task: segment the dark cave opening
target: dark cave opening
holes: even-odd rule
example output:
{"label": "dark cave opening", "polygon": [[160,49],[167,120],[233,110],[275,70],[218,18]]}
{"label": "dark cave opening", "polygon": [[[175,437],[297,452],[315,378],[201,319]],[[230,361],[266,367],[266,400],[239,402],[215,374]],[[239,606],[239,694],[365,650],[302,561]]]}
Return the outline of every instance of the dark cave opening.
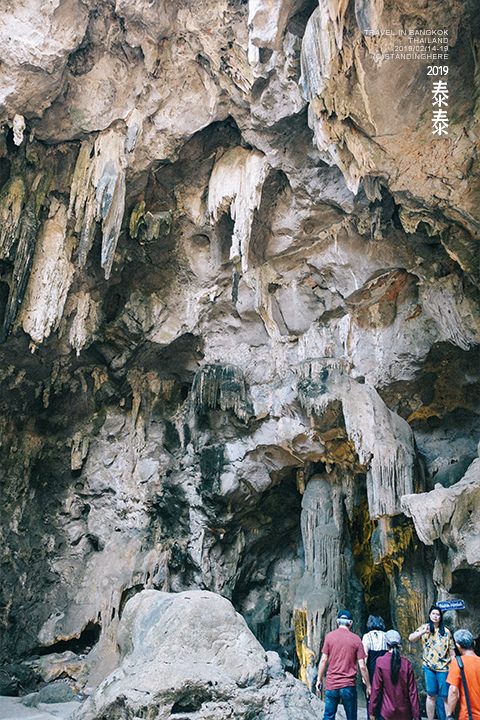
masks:
{"label": "dark cave opening", "polygon": [[144,585],[138,584],[123,591],[120,601],[119,610],[119,618],[121,618],[126,604],[130,599],[140,592],[145,589]]}
{"label": "dark cave opening", "polygon": [[478,594],[478,590],[480,579],[480,572],[473,568],[468,568],[460,569],[462,568],[455,570],[452,574],[452,584],[450,588],[450,593],[461,595]]}
{"label": "dark cave opening", "polygon": [[67,640],[61,640],[51,645],[44,647],[37,647],[32,654],[42,656],[54,653],[62,653],[66,651],[70,651],[76,654],[87,654],[99,640],[101,633],[101,624],[94,622],[89,622],[82,631],[79,637],[74,637]]}
{"label": "dark cave opening", "polygon": [[297,569],[299,576],[303,570],[303,548],[300,525],[301,505],[302,497],[297,488],[296,468],[290,468],[276,486],[265,492],[243,517],[241,523],[246,540],[239,576],[232,593],[232,602],[236,610],[242,614],[251,630],[265,649],[275,651],[280,655],[284,668],[297,675],[298,667],[293,626],[291,621],[293,610],[293,589],[289,585],[290,580],[289,573]]}
{"label": "dark cave opening", "polygon": [[452,573],[452,583],[449,592],[453,595],[460,599],[464,600],[466,607],[466,611],[460,610],[456,612],[456,623],[457,629],[460,627],[466,627],[472,630],[474,635],[477,635],[474,649],[476,654],[480,656],[480,627],[478,620],[480,609],[478,594],[478,589],[480,586],[480,571],[472,566],[471,568],[459,568]]}
{"label": "dark cave opening", "polygon": [[203,704],[212,700],[212,696],[208,693],[196,691],[187,691],[187,693],[178,699],[173,705],[171,709],[171,715],[181,715],[190,713],[194,713],[200,710]]}
{"label": "dark cave opening", "polygon": [[393,627],[390,606],[390,582],[384,566],[380,564],[375,564],[372,557],[371,540],[376,524],[370,517],[368,509],[368,503],[366,489],[359,505],[354,508],[352,519],[349,523],[349,532],[355,564],[355,571],[364,591],[367,615],[381,615],[387,627]]}
{"label": "dark cave opening", "polygon": [[11,169],[11,162],[9,158],[5,157],[0,157],[0,191],[8,181],[10,177]]}
{"label": "dark cave opening", "polygon": [[5,311],[7,305],[9,293],[9,284],[3,281],[0,281],[0,322],[4,323],[3,322]]}
{"label": "dark cave opening", "polygon": [[[232,595],[232,603],[245,619],[249,627],[265,649],[276,651],[280,655],[284,668],[298,676],[299,668],[293,625],[293,615],[295,588],[304,571],[304,551],[301,530],[302,496],[300,488],[311,477],[325,472],[324,462],[308,462],[301,468],[289,468],[279,483],[264,494],[255,507],[245,514],[242,522],[243,528],[249,530],[239,576]],[[364,632],[363,624],[369,614],[381,615],[387,627],[393,627],[391,604],[391,580],[384,562],[375,563],[372,555],[371,540],[377,524],[369,518],[365,480],[363,476],[364,490],[360,504],[354,508],[352,517],[348,524],[349,535],[355,563],[355,573],[363,591],[361,624],[353,631],[360,635]],[[278,563],[288,563],[294,571],[289,578],[281,578],[277,572]],[[349,598],[343,599],[352,602],[355,595],[354,583],[348,590]],[[362,476],[358,476],[355,481],[362,482]]]}

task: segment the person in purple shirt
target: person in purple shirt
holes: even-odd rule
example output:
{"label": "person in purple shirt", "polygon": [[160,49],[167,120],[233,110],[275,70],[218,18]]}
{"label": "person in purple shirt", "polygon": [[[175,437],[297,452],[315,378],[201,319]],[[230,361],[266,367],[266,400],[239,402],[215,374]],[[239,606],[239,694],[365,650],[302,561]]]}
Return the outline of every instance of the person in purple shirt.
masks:
{"label": "person in purple shirt", "polygon": [[400,655],[401,638],[398,632],[390,629],[385,635],[387,647],[387,653],[377,659],[372,685],[369,708],[370,720],[374,720],[380,708],[380,717],[384,720],[421,720],[418,692],[412,665],[409,660]]}

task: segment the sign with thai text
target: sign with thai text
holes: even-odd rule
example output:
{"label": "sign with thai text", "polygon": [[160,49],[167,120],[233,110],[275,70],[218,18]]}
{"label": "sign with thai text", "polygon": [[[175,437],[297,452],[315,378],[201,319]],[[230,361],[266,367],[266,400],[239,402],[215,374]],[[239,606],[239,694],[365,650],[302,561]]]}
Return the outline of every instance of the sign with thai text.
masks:
{"label": "sign with thai text", "polygon": [[459,599],[455,600],[450,600],[440,601],[435,604],[443,611],[452,610],[461,610],[466,608],[464,600]]}

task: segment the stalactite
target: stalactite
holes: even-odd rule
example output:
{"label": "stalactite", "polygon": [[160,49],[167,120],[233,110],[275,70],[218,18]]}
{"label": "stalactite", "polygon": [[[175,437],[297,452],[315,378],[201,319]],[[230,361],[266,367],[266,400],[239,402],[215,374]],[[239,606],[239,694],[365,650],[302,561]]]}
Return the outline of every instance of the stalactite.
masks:
{"label": "stalactite", "polygon": [[50,334],[51,330],[57,328],[61,320],[69,288],[73,279],[75,269],[70,260],[72,249],[71,239],[67,234],[67,213],[64,205],[52,199],[49,216],[38,234],[32,268],[19,319],[25,332],[29,334],[34,343],[39,343]]}
{"label": "stalactite", "polygon": [[139,244],[147,244],[156,241],[161,237],[168,236],[171,230],[172,222],[172,215],[169,211],[164,212],[152,213],[146,210],[145,202],[143,200],[134,207],[130,217],[129,232],[131,237],[138,240]]}
{"label": "stalactite", "polygon": [[129,371],[127,378],[132,390],[133,395],[132,408],[132,419],[133,427],[135,428],[139,415],[140,408],[142,408],[143,413],[146,417],[150,414],[154,403],[162,390],[162,382],[158,375],[155,371],[144,372],[136,368]]}
{"label": "stalactite", "polygon": [[341,560],[342,546],[340,535],[331,528],[322,528],[315,533],[316,547],[314,560],[315,576],[328,587],[335,587],[342,595],[345,585],[345,578],[343,573]]}
{"label": "stalactite", "polygon": [[250,31],[249,38],[249,47],[257,49],[257,47],[266,48],[273,50],[278,50],[283,38],[285,27],[288,21],[295,12],[302,4],[297,0],[278,0],[274,3],[263,0],[249,0],[248,5],[249,10],[248,19],[248,26]]}
{"label": "stalactite", "polygon": [[235,263],[239,263],[243,273],[248,269],[248,256],[252,225],[255,211],[260,207],[262,189],[269,168],[265,155],[255,150],[247,150],[241,147],[235,147],[225,153],[215,164],[210,178],[208,196],[208,213],[216,223],[222,214],[229,212],[234,221],[234,225],[230,253],[230,259]]}
{"label": "stalactite", "polygon": [[35,199],[32,195],[23,211],[19,227],[19,237],[12,277],[11,286],[2,329],[0,336],[0,342],[4,342],[13,326],[24,297],[32,265],[38,226],[35,209]]}
{"label": "stalactite", "polygon": [[307,101],[311,101],[322,93],[326,86],[326,81],[332,74],[332,67],[334,59],[337,55],[337,44],[335,28],[331,20],[326,1],[322,0],[321,4],[312,14],[307,24],[302,43],[301,60],[301,74],[300,83],[304,97]]}
{"label": "stalactite", "polygon": [[249,419],[253,412],[248,388],[242,370],[236,366],[228,365],[213,365],[207,365],[198,372],[193,382],[191,400],[194,410],[200,414],[204,414],[210,409],[219,408],[223,410],[233,410],[236,416],[245,421]]}
{"label": "stalactite", "polygon": [[337,370],[342,371],[345,367],[345,363],[342,359],[328,358],[309,358],[299,363],[296,370],[298,376],[297,387],[298,395],[303,407],[310,413],[313,411],[320,415],[324,413],[331,399],[329,392],[330,385],[329,381],[332,371]]}
{"label": "stalactite", "polygon": [[[99,307],[99,303],[94,301],[89,293],[84,292],[80,292],[68,296],[64,314],[64,318],[74,315],[70,322],[68,332],[68,337],[71,347],[75,349],[78,357],[82,348],[88,343],[93,341],[101,321],[101,315]],[[63,330],[61,327],[61,334]]]}
{"label": "stalactite", "polygon": [[26,128],[25,120],[22,115],[16,114],[13,120],[13,140],[15,145],[19,146],[22,144],[24,137],[24,132]]}
{"label": "stalactite", "polygon": [[480,561],[480,547],[477,534],[474,539],[469,539],[469,528],[479,526],[480,511],[478,509],[478,500],[480,496],[480,459],[476,458],[470,465],[462,478],[450,487],[444,487],[438,484],[429,493],[412,494],[402,497],[402,506],[405,514],[413,519],[417,535],[425,545],[432,545],[439,540],[450,549],[449,569],[454,570],[463,565],[477,565]]}
{"label": "stalactite", "polygon": [[[324,161],[331,165],[337,165],[341,170],[348,188],[353,194],[357,194],[362,178],[373,171],[375,167],[373,159],[376,147],[365,137],[361,137],[344,108],[340,95],[337,104],[335,100],[336,83],[334,78],[338,75],[341,59],[340,51],[343,41],[343,32],[346,4],[335,0],[320,0],[319,5],[312,14],[307,24],[304,36],[302,40],[300,85],[304,99],[309,103],[308,112],[308,124],[314,133],[315,141]],[[364,109],[368,116],[368,108]]]}
{"label": "stalactite", "polygon": [[331,488],[328,481],[320,479],[320,476],[316,476],[310,480],[307,486],[302,503],[301,527],[305,556],[305,567],[308,572],[313,572],[320,583],[341,591],[344,584],[342,576],[340,560],[341,550],[341,534],[335,523],[332,500]]}
{"label": "stalactite", "polygon": [[373,35],[378,31],[380,19],[383,11],[384,4],[384,0],[355,0],[355,13],[358,26],[363,35]]}
{"label": "stalactite", "polygon": [[14,264],[9,295],[2,329],[0,335],[0,342],[4,342],[14,325],[18,313],[21,307],[26,290],[32,266],[39,223],[38,218],[46,196],[50,188],[55,171],[54,163],[47,163],[45,169],[36,176],[20,216],[16,236],[18,242],[16,247]]}
{"label": "stalactite", "polygon": [[138,138],[143,129],[143,117],[139,111],[135,108],[129,115],[126,121],[127,127],[127,134],[125,140],[125,152],[130,153],[134,151],[137,143]]}
{"label": "stalactite", "polygon": [[0,194],[0,259],[8,258],[12,247],[17,240],[20,229],[20,220],[25,201],[26,194],[25,185],[23,179],[18,176],[14,176],[6,184]]}
{"label": "stalactite", "polygon": [[335,35],[338,49],[341,50],[343,43],[343,33],[345,22],[345,16],[349,4],[349,0],[328,0],[327,6],[330,17],[335,29]]}
{"label": "stalactite", "polygon": [[71,452],[71,467],[72,471],[81,470],[85,459],[87,457],[90,441],[89,437],[84,435],[81,431],[77,431],[72,439]]}
{"label": "stalactite", "polygon": [[401,512],[400,496],[414,492],[414,466],[415,456],[413,434],[408,424],[399,416],[389,410],[373,387],[360,384],[342,372],[342,361],[328,358],[305,360],[297,369],[299,380],[297,386],[300,401],[307,411],[323,415],[330,401],[341,400],[347,434],[354,445],[361,465],[369,465],[367,476],[367,489],[370,517],[375,518],[385,515],[393,515]]}
{"label": "stalactite", "polygon": [[125,201],[125,141],[122,135],[112,130],[98,136],[94,143],[88,140],[83,143],[78,156],[71,187],[69,214],[76,217],[75,230],[80,236],[78,256],[79,267],[83,266],[93,241],[96,220],[102,223],[102,236],[101,265],[105,272],[105,279],[109,278],[124,215]]}
{"label": "stalactite", "polygon": [[440,328],[442,339],[450,341],[465,351],[478,344],[478,340],[473,331],[477,324],[472,318],[471,330],[461,316],[458,309],[463,299],[462,283],[456,275],[451,274],[439,280],[434,287],[427,287],[422,294],[423,307],[429,311],[432,317]]}
{"label": "stalactite", "polygon": [[91,178],[95,167],[92,161],[94,154],[94,142],[89,139],[82,143],[78,156],[71,184],[70,201],[68,214],[75,217],[75,232],[80,236],[78,252],[78,267],[83,267],[92,244],[95,230],[94,211],[95,206],[93,201],[95,189]]}
{"label": "stalactite", "polygon": [[353,442],[362,464],[366,464],[370,461],[370,467],[367,476],[367,489],[370,517],[375,518],[384,515],[393,515],[401,512],[400,496],[414,491],[414,471],[415,455],[413,434],[409,425],[399,416],[389,410],[374,388],[359,384],[345,376],[347,386],[342,400],[347,433]]}

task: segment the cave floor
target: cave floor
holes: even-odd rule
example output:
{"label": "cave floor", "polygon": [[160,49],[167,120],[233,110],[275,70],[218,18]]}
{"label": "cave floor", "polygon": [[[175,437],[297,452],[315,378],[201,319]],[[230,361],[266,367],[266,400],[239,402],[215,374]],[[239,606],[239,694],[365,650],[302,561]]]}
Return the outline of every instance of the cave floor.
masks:
{"label": "cave floor", "polygon": [[[17,697],[0,697],[0,720],[59,720],[71,720],[75,711],[79,706],[78,702],[74,702],[51,704],[40,703],[38,708],[28,707],[21,704],[21,699]],[[367,712],[365,707],[359,706],[358,711],[358,720],[368,720]],[[337,720],[344,720],[345,716],[342,706],[340,706],[337,713]]]}
{"label": "cave floor", "polygon": [[78,702],[73,702],[50,704],[40,703],[38,708],[24,706],[21,702],[21,698],[15,697],[0,697],[0,720],[59,720],[68,720],[72,717],[74,712],[79,706]]}

